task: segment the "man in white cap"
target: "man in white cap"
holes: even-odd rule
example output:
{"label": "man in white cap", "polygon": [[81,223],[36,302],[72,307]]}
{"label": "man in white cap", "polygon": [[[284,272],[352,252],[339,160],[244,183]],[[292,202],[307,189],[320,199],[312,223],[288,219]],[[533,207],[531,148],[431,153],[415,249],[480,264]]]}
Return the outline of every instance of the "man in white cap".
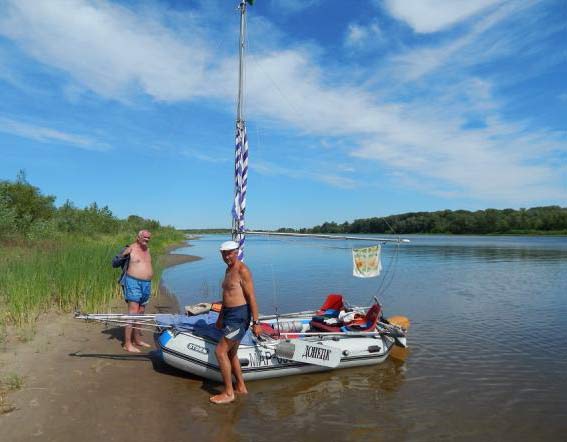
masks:
{"label": "man in white cap", "polygon": [[[247,393],[237,352],[241,340],[249,327],[251,319],[253,323],[253,332],[257,337],[261,331],[258,319],[258,309],[256,301],[252,276],[250,271],[246,265],[238,259],[238,244],[234,241],[227,241],[221,244],[220,251],[223,259],[227,266],[222,286],[223,299],[221,311],[216,326],[223,331],[223,336],[217,345],[215,353],[218,361],[224,384],[224,392],[211,397],[210,401],[217,404],[225,404],[234,401],[235,393],[242,394]],[[232,384],[232,374],[237,381],[234,388]]]}

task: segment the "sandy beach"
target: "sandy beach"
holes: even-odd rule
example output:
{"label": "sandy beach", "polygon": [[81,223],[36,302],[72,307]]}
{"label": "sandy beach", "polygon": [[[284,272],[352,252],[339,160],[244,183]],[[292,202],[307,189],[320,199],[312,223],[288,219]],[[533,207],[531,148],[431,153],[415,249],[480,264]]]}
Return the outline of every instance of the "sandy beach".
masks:
{"label": "sandy beach", "polygon": [[[9,412],[0,415],[1,440],[13,442],[24,441],[121,441],[198,439],[203,440],[230,440],[236,437],[231,434],[230,415],[239,407],[234,408],[228,413],[209,404],[208,397],[218,387],[165,366],[150,351],[142,354],[131,354],[122,350],[122,329],[76,321],[71,314],[49,314],[41,318],[37,325],[37,331],[32,341],[23,343],[13,339],[6,342],[0,354],[0,371],[4,374],[15,373],[23,382],[21,388],[8,394],[6,400]],[[178,312],[177,300],[161,287],[159,295],[152,300],[148,312]],[[199,259],[191,255],[168,255],[168,266]],[[117,312],[124,311],[124,304],[118,299],[112,310]],[[145,340],[153,342],[151,334],[145,331]]]}

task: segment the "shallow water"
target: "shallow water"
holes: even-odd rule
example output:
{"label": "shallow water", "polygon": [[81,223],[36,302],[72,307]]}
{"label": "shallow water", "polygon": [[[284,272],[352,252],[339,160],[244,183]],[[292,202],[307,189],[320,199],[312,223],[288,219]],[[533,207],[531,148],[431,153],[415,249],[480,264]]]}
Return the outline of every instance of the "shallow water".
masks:
{"label": "shallow water", "polygon": [[[399,246],[384,246],[382,260],[385,269],[379,278],[359,279],[352,276],[351,247],[366,244],[322,240],[248,238],[245,259],[253,272],[261,313],[296,311],[317,308],[328,293],[342,293],[352,304],[367,305],[376,294],[385,308],[385,316],[401,314],[412,320],[409,341],[412,351],[404,364],[387,361],[379,366],[249,383],[252,395],[229,410],[231,438],[256,441],[261,436],[271,440],[296,439],[300,430],[301,440],[327,440],[334,435],[337,440],[471,440],[563,440],[567,425],[567,237],[500,237],[408,236],[413,242]],[[210,235],[192,242],[192,246],[177,252],[202,256],[203,260],[167,269],[163,281],[178,296],[181,305],[220,299],[220,283],[224,270],[217,246],[226,237]]]}

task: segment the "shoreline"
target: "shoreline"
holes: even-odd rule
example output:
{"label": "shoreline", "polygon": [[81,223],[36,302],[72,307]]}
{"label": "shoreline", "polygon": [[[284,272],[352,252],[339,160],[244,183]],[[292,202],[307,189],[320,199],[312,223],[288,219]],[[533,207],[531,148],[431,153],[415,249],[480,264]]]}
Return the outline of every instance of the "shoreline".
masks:
{"label": "shoreline", "polygon": [[[193,246],[186,241],[196,239],[195,237],[187,238],[187,239],[180,243],[173,244],[167,247],[162,255],[159,256],[158,259],[163,267],[164,270],[172,267],[186,263],[191,262],[197,261],[202,259],[202,257],[187,254],[173,253],[175,251],[184,248]],[[161,283],[160,286],[161,289]]]}
{"label": "shoreline", "polygon": [[[48,313],[37,320],[35,337],[27,342],[6,341],[0,352],[0,371],[2,380],[10,376],[19,381],[17,387],[7,392],[7,401],[1,402],[0,423],[3,439],[14,441],[49,440],[65,442],[109,440],[124,441],[182,439],[190,432],[191,436],[205,440],[226,440],[235,437],[232,426],[224,420],[226,409],[209,405],[208,397],[216,392],[216,385],[172,368],[162,363],[154,349],[138,354],[127,353],[122,348],[123,328],[76,321],[69,313]],[[179,313],[178,299],[160,282],[159,288],[149,305],[148,312],[167,313]],[[202,258],[191,255],[180,255],[181,259],[162,261],[165,269]],[[124,312],[123,300],[117,299],[110,308],[110,312]],[[184,242],[167,249],[168,253],[188,245]],[[151,332],[144,331],[145,340],[152,343]]]}

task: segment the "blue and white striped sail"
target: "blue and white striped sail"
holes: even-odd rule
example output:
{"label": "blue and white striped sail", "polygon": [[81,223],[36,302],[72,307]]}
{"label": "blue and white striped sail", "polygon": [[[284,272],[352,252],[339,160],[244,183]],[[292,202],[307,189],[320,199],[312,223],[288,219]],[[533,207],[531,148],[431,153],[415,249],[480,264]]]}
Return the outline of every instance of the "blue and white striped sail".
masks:
{"label": "blue and white striped sail", "polygon": [[240,0],[239,8],[240,12],[239,66],[239,73],[238,77],[239,81],[236,123],[235,162],[235,187],[233,207],[232,208],[233,226],[232,238],[239,244],[238,255],[238,259],[242,261],[244,258],[245,224],[246,195],[248,171],[248,144],[243,110],[244,104],[244,86],[245,52],[246,16],[246,9],[247,3],[252,4],[252,0]]}
{"label": "blue and white striped sail", "polygon": [[233,221],[233,232],[234,240],[238,242],[239,246],[238,257],[240,260],[244,260],[245,222],[246,196],[248,172],[248,144],[245,123],[242,121],[237,123],[235,149],[235,193],[232,211]]}

